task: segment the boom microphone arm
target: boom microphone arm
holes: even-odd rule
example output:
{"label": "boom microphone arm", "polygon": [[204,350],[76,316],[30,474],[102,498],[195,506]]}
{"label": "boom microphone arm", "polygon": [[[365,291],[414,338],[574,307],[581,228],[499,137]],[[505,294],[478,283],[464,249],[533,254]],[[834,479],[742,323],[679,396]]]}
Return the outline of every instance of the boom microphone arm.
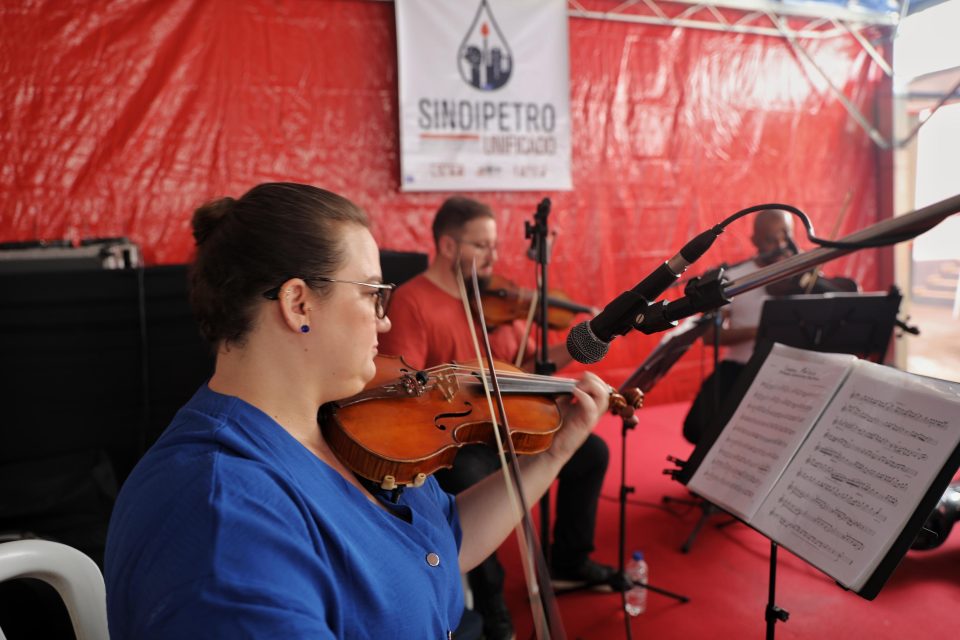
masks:
{"label": "boom microphone arm", "polygon": [[[672,302],[662,301],[649,307],[634,323],[633,328],[647,334],[659,332],[676,326],[678,320],[699,313],[712,310],[729,303],[732,298],[747,291],[781,280],[808,270],[813,267],[858,250],[854,247],[831,248],[821,247],[790,257],[762,268],[729,283],[722,279],[722,268],[690,281],[686,287],[684,296]],[[947,217],[960,211],[960,193],[904,215],[884,220],[842,238],[839,243],[866,243],[872,246],[891,245],[910,239],[931,229]]]}

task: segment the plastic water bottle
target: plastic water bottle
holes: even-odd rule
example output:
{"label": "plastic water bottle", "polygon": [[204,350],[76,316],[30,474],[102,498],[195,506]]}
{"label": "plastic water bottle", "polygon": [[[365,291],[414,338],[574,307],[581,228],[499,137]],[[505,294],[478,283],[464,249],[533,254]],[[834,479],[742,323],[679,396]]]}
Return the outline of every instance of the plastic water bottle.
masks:
{"label": "plastic water bottle", "polygon": [[[634,551],[631,560],[627,565],[625,570],[627,578],[633,583],[637,583],[648,584],[648,566],[646,562],[642,551]],[[647,590],[645,587],[633,586],[626,592],[626,612],[631,616],[636,616],[644,612],[646,608]]]}

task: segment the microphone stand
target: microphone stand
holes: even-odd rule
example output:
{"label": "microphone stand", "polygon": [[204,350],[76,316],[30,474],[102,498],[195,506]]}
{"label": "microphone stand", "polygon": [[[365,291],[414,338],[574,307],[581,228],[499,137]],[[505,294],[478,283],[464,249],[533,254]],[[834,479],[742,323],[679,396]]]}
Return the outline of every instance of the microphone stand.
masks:
{"label": "microphone stand", "polygon": [[[634,321],[633,328],[647,334],[663,331],[676,325],[678,320],[700,312],[710,311],[729,303],[736,295],[795,275],[818,265],[860,249],[856,247],[829,248],[821,246],[811,251],[796,255],[758,270],[729,283],[722,279],[722,267],[689,282],[685,289],[685,296],[673,302],[662,301],[645,309]],[[947,217],[960,211],[960,194],[901,216],[879,222],[843,238],[844,243],[870,243],[876,246],[892,245],[917,236],[931,229]],[[776,569],[778,544],[771,540],[768,600],[765,610],[766,638],[773,639],[777,621],[786,622],[789,613],[775,604]],[[676,472],[667,472],[677,478],[683,467]]]}
{"label": "microphone stand", "polygon": [[[549,359],[547,314],[548,308],[547,268],[549,260],[548,235],[548,219],[551,203],[550,198],[544,198],[540,203],[534,216],[534,223],[525,222],[525,237],[532,240],[528,255],[534,258],[538,266],[539,340],[535,369],[536,373],[542,375],[553,375],[556,371],[556,364]],[[625,612],[627,587],[638,586],[685,603],[689,601],[688,597],[648,584],[638,584],[628,583],[625,575],[626,513],[627,496],[635,489],[626,485],[626,441],[628,432],[635,427],[629,419],[623,419],[621,436],[621,463],[620,494],[618,572],[623,584],[617,585],[622,600],[627,638],[632,638],[629,617]],[[550,501],[548,492],[540,499],[541,521],[541,546],[548,563],[550,558],[549,549]],[[588,589],[598,585],[587,584],[582,586],[557,591],[557,595]]]}
{"label": "microphone stand", "polygon": [[[547,321],[548,301],[547,290],[549,253],[548,240],[548,217],[550,212],[551,202],[549,198],[544,198],[539,204],[534,215],[534,223],[525,220],[525,238],[530,239],[531,244],[527,255],[537,263],[537,283],[539,314],[540,321],[538,325],[538,348],[536,352],[535,373],[539,375],[553,375],[557,368],[555,363],[550,360],[548,349],[548,328]],[[550,494],[548,490],[540,500],[541,547],[548,564],[550,560]]]}
{"label": "microphone stand", "polygon": [[[646,334],[656,333],[676,326],[677,321],[695,314],[716,309],[730,302],[731,298],[745,292],[807,271],[811,268],[860,249],[862,247],[849,247],[835,248],[819,247],[810,251],[792,256],[746,275],[732,282],[722,280],[722,269],[718,269],[689,281],[682,297],[672,302],[662,301],[648,307],[636,317],[632,327]],[[839,242],[850,243],[873,243],[875,247],[895,244],[912,238],[931,229],[947,217],[960,211],[960,194],[932,204],[904,215],[884,220],[842,238]]]}
{"label": "microphone stand", "polygon": [[[645,589],[677,600],[681,603],[689,603],[690,597],[675,593],[648,583],[644,584],[632,582],[626,575],[625,555],[626,545],[626,512],[628,495],[634,492],[635,488],[627,484],[626,476],[627,462],[627,434],[636,426],[631,420],[624,418],[622,422],[621,437],[621,464],[619,502],[618,572],[623,578],[626,587],[639,586]],[[633,637],[630,621],[633,616],[627,615],[627,589],[620,589],[621,605],[625,628],[625,637],[629,640]],[[627,392],[627,387],[619,389],[621,393]]]}

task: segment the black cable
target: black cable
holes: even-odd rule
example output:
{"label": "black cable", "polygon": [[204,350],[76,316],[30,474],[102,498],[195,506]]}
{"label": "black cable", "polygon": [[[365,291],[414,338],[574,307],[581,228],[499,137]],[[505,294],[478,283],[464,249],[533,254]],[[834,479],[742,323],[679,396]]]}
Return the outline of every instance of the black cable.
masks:
{"label": "black cable", "polygon": [[914,238],[936,225],[939,219],[914,230],[895,235],[882,237],[867,241],[855,242],[848,242],[828,240],[820,238],[815,235],[813,225],[806,214],[794,206],[781,203],[767,203],[752,206],[738,211],[727,218],[717,226],[723,229],[736,220],[752,213],[768,210],[784,210],[800,219],[809,240],[820,247],[840,249],[856,249],[871,248],[891,245]]}

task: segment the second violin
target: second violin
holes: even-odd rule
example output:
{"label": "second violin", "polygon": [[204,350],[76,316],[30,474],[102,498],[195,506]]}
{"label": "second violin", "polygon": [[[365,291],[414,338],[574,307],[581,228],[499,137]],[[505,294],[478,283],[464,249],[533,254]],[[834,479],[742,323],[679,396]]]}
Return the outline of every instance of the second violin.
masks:
{"label": "second violin", "polygon": [[[529,313],[531,305],[535,304],[535,290],[521,288],[509,279],[495,275],[480,284],[485,323],[489,326],[493,327],[518,319],[525,319]],[[567,329],[577,315],[583,313],[594,313],[593,308],[570,301],[565,294],[559,291],[551,290],[548,295],[547,326],[551,329]],[[535,315],[535,321],[539,321],[539,317]]]}

